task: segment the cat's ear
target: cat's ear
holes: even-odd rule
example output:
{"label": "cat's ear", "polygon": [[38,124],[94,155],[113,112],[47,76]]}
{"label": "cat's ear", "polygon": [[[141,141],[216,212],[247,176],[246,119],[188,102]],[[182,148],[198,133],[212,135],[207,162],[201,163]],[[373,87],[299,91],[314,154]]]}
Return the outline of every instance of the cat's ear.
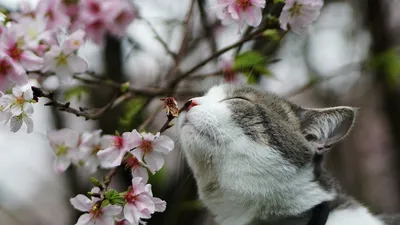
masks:
{"label": "cat's ear", "polygon": [[311,142],[317,146],[317,153],[323,153],[328,150],[331,146],[344,138],[348,134],[352,127],[354,123],[358,108],[348,107],[331,107],[333,108],[313,109],[300,109],[298,113],[301,123],[302,133],[309,142]]}

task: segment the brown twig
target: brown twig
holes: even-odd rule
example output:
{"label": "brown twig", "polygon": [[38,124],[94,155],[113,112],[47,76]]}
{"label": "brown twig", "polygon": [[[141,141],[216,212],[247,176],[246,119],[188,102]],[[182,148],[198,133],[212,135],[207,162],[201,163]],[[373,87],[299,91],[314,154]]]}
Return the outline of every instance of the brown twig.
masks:
{"label": "brown twig", "polygon": [[261,35],[264,30],[265,29],[259,29],[238,41],[214,53],[194,66],[186,72],[179,76],[178,76],[169,83],[168,87],[172,89],[183,80],[211,61],[215,58],[232,49],[239,46],[244,43],[253,40],[257,37]]}
{"label": "brown twig", "polygon": [[44,92],[39,88],[32,86],[32,89],[34,96],[35,99],[42,98],[46,98],[50,100],[50,102],[46,103],[45,106],[53,106],[62,111],[68,112],[74,114],[79,117],[80,116],[84,117],[87,120],[91,119],[93,120],[97,119],[106,111],[112,107],[115,99],[117,99],[117,96],[103,107],[92,113],[88,112],[82,108],[76,109],[70,106],[70,102],[66,102],[64,103],[59,101],[54,97],[54,93],[46,93]]}
{"label": "brown twig", "polygon": [[171,50],[168,46],[168,45],[162,38],[151,23],[147,20],[143,18],[142,18],[148,25],[152,31],[155,36],[156,40],[160,41],[159,42],[167,53],[175,60],[177,60],[177,54]]}
{"label": "brown twig", "polygon": [[[166,117],[168,118],[167,120],[162,127],[159,132],[162,133],[166,130],[172,127],[175,124],[170,124],[173,119],[175,118],[177,117],[175,117],[170,114]],[[185,110],[190,106],[191,102],[192,101],[188,101],[188,103],[187,101],[181,109],[180,109],[178,114],[182,113],[181,112]]]}

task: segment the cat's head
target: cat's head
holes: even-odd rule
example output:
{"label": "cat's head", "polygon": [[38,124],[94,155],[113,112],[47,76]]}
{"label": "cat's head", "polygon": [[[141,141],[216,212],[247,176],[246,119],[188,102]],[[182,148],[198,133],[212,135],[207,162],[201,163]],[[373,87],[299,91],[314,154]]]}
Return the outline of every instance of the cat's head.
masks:
{"label": "cat's head", "polygon": [[[298,106],[269,93],[265,93],[253,87],[224,84],[211,88],[204,96],[191,99],[193,104],[187,111],[182,113],[179,119],[179,134],[183,149],[190,154],[194,160],[204,160],[208,157],[215,157],[222,161],[230,159],[230,156],[237,156],[244,155],[242,163],[246,165],[254,163],[261,157],[269,154],[279,157],[269,157],[270,160],[278,159],[287,165],[292,165],[297,168],[310,164],[316,154],[322,154],[333,145],[346,136],[353,125],[357,109],[350,107],[337,107],[318,109],[309,109]],[[265,151],[262,155],[259,151]],[[272,164],[277,162],[268,162]]]}

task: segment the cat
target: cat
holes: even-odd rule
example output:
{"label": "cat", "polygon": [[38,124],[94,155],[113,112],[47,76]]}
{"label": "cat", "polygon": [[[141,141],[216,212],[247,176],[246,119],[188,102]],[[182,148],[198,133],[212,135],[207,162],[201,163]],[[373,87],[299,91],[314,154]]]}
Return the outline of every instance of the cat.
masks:
{"label": "cat", "polygon": [[178,118],[179,137],[184,154],[197,182],[199,197],[203,204],[214,214],[217,225],[303,225],[310,224],[343,225],[371,225],[398,224],[398,217],[380,216],[374,215],[364,206],[351,197],[344,194],[340,187],[322,166],[323,156],[334,144],[346,137],[354,123],[358,109],[344,106],[318,109],[303,108],[270,93],[265,93],[253,86],[228,84],[213,86],[204,96],[191,99],[191,104]]}

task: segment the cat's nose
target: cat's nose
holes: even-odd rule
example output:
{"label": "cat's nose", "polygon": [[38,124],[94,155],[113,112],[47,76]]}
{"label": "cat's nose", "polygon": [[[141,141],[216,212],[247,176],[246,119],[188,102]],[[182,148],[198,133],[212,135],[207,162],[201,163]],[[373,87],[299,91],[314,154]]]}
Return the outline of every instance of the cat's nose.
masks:
{"label": "cat's nose", "polygon": [[187,104],[189,104],[189,105],[186,109],[186,111],[188,111],[193,107],[198,105],[197,101],[194,99],[190,100],[189,100]]}

